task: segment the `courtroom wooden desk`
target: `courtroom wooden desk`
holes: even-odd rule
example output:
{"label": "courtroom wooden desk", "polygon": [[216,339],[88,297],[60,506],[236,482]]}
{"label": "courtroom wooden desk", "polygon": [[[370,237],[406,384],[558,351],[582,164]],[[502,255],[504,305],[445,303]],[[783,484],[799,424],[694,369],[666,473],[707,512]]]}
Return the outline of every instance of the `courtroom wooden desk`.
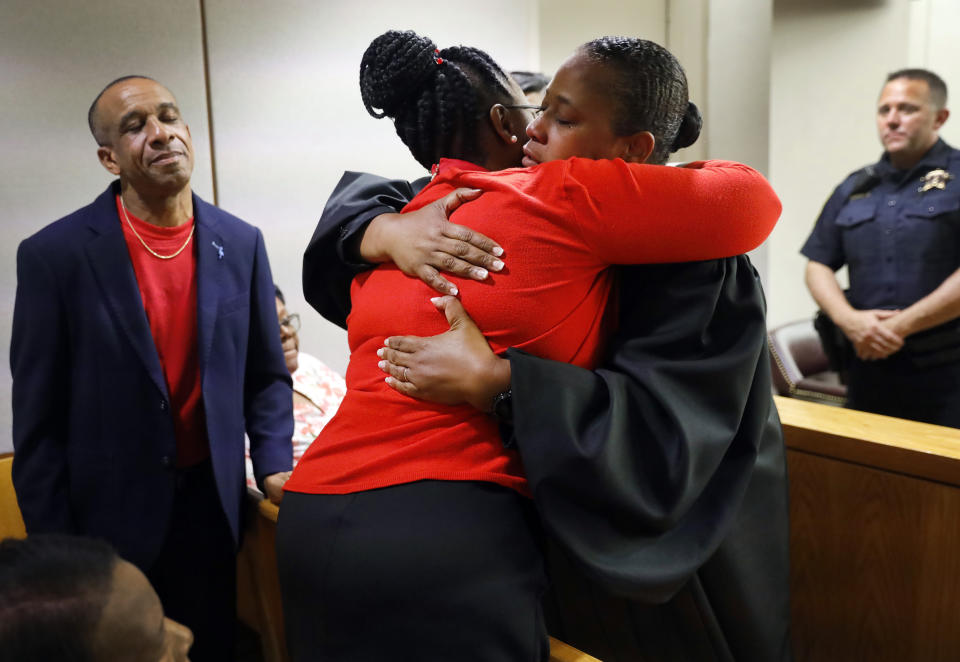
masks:
{"label": "courtroom wooden desk", "polygon": [[793,641],[797,661],[960,661],[960,430],[930,425],[777,397],[787,450],[791,505],[791,574]]}

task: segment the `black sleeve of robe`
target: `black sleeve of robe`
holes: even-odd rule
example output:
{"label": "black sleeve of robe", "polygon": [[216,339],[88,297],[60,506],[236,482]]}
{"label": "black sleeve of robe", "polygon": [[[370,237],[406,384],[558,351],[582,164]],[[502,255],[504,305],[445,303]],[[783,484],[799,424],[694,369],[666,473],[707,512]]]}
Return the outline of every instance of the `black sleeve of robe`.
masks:
{"label": "black sleeve of robe", "polygon": [[763,294],[755,271],[746,256],[690,264],[629,267],[620,269],[620,326],[605,367],[594,372],[510,350],[515,438],[542,521],[555,546],[551,562],[566,639],[605,660],[634,659],[789,660],[788,525],[786,472],[782,433],[772,399]]}
{"label": "black sleeve of robe", "polygon": [[355,245],[370,220],[383,213],[399,212],[430,179],[423,178],[411,183],[403,180],[390,180],[374,175],[349,171],[344,173],[327,202],[315,231],[304,254],[302,277],[303,290],[306,301],[326,319],[345,328],[346,318],[350,311],[350,283],[355,275],[373,267],[358,256],[350,254],[349,247]]}

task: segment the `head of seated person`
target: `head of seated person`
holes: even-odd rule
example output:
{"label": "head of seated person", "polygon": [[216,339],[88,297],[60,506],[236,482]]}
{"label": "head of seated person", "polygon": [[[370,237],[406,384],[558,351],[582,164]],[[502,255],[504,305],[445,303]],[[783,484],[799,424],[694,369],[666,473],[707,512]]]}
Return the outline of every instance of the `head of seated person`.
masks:
{"label": "head of seated person", "polygon": [[300,326],[299,314],[289,314],[286,308],[284,295],[279,287],[275,285],[275,300],[282,347],[286,366],[291,374],[295,373],[299,366],[299,338],[298,333]]}
{"label": "head of seated person", "polygon": [[622,37],[604,37],[583,45],[562,65],[548,87],[541,107],[531,107],[519,86],[482,50],[463,46],[440,49],[431,41],[412,32],[389,31],[372,41],[361,61],[361,94],[369,114],[393,119],[397,133],[421,165],[428,169],[444,157],[466,160],[493,170],[578,156],[589,158],[620,158],[633,162],[665,163],[669,154],[696,141],[702,120],[696,106],[689,102],[686,77],[677,59],[663,47],[646,40]]}
{"label": "head of seated person", "polygon": [[0,657],[9,662],[35,662],[41,660],[76,662],[175,662],[186,660],[193,638],[189,629],[165,617],[159,598],[144,574],[132,564],[121,559],[106,542],[70,536],[36,534],[22,540],[8,539],[0,541]]}
{"label": "head of seated person", "polygon": [[551,79],[544,74],[539,72],[519,71],[511,71],[510,74],[520,87],[524,93],[529,103],[534,105],[538,105],[542,102],[545,90]]}

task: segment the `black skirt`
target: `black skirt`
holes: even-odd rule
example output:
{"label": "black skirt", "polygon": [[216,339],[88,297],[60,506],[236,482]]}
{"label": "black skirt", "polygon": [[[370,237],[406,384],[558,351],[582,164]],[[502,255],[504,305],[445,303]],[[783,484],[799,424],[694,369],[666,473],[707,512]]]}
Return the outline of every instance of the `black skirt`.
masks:
{"label": "black skirt", "polygon": [[546,584],[540,537],[531,501],[512,490],[490,483],[458,481],[423,481],[345,495],[286,494],[280,512],[277,537],[277,554],[288,645],[293,661],[380,662],[384,660],[544,662],[550,653],[540,603]]}

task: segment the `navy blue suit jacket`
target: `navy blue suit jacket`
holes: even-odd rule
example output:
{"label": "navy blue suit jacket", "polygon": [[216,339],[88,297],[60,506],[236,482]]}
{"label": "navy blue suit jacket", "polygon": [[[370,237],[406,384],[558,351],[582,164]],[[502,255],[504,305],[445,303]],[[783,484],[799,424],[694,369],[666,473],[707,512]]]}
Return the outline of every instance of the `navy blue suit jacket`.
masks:
{"label": "navy blue suit jacket", "polygon": [[[165,536],[174,495],[176,444],[167,388],[116,209],[117,181],[91,204],[50,225],[21,243],[17,257],[17,290],[11,344],[13,387],[14,484],[28,532],[63,532],[103,537],[115,545],[122,556],[145,569],[155,560]],[[194,196],[199,354],[203,401],[212,463],[220,500],[235,537],[239,538],[244,491],[244,430],[251,439],[251,454],[258,479],[292,467],[292,391],[280,344],[272,278],[261,233],[257,229]]]}

